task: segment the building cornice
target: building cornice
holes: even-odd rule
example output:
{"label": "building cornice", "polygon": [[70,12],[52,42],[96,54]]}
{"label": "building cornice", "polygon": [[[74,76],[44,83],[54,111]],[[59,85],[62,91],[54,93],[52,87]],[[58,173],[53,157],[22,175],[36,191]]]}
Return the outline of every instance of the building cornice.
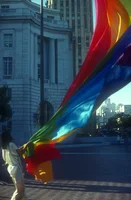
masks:
{"label": "building cornice", "polygon": [[[12,11],[10,16],[10,12],[8,16],[7,13],[5,16],[4,14],[0,12],[0,23],[12,23],[10,22],[17,23],[22,22],[26,23],[30,23],[38,27],[36,28],[40,29],[40,19],[38,19],[37,14],[38,16],[37,10],[37,8],[39,12],[39,5],[28,0],[1,0],[1,5],[2,3],[5,4],[19,3],[23,2],[24,4],[28,5],[29,9],[32,8],[34,8],[34,11],[30,13],[28,13],[24,15],[18,15],[19,11],[16,12],[14,11],[14,15],[12,15]],[[50,23],[49,19],[45,18],[44,19],[44,29],[47,31],[57,33],[66,34],[71,35],[71,30],[65,23],[64,25],[64,20],[63,22],[58,20],[52,20]],[[48,14],[50,11],[52,14],[52,10],[53,9],[45,8],[44,8],[46,13],[47,10]],[[53,10],[53,12],[54,12],[58,13],[59,11],[57,10]],[[10,10],[16,10],[14,9],[12,9]],[[17,10],[17,7],[16,9]]]}
{"label": "building cornice", "polygon": [[[38,11],[39,13],[40,11],[40,5],[29,0],[0,0],[1,2],[0,3],[3,4],[19,3],[23,3],[22,2],[29,6],[30,7]],[[45,8],[47,7],[43,6],[44,8],[45,13],[47,10],[48,14],[49,12],[53,13],[51,12],[56,13],[60,13],[60,10]]]}
{"label": "building cornice", "polygon": [[5,4],[18,3],[22,3],[22,2],[28,5],[39,9],[40,6],[38,6],[40,5],[29,0],[1,0],[1,4]]}
{"label": "building cornice", "polygon": [[[27,18],[23,17],[15,17],[17,18],[11,17],[6,17],[6,19],[2,17],[0,19],[0,23],[3,23],[4,24],[12,21],[14,23],[21,22],[28,23],[28,22],[35,25],[39,28],[40,28],[40,23],[36,20],[34,20],[34,19],[30,17],[25,17]],[[44,30],[47,31],[56,33],[65,34],[71,35],[71,29],[62,27],[57,27],[53,26],[55,27],[48,25],[50,24],[44,24]]]}

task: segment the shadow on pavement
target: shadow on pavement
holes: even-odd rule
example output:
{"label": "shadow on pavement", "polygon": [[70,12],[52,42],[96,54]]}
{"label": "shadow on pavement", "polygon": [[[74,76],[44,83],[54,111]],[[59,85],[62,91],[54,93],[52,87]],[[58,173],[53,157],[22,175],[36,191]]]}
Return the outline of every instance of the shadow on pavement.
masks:
{"label": "shadow on pavement", "polygon": [[5,199],[9,199],[9,197],[1,196],[0,197],[1,200]]}
{"label": "shadow on pavement", "polygon": [[128,194],[131,193],[131,187],[116,186],[112,186],[108,185],[109,183],[106,185],[97,185],[81,184],[71,184],[67,183],[69,184],[63,183],[50,183],[46,185],[40,184],[30,183],[30,184],[26,186],[29,188],[36,188],[55,190],[72,191],[76,191],[91,192],[108,193],[124,193]]}

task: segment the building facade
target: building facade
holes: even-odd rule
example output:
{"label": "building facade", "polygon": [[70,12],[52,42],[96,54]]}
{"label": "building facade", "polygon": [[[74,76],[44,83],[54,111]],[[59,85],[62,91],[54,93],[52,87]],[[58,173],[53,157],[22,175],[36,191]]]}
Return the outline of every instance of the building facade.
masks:
{"label": "building facade", "polygon": [[106,122],[107,124],[109,118],[113,117],[116,113],[118,113],[116,104],[111,102],[110,98],[107,98],[103,103],[97,110],[96,112],[97,124],[98,129],[105,125],[106,125]]}
{"label": "building facade", "polygon": [[89,46],[91,39],[93,31],[93,17],[92,0],[48,0],[47,3],[48,8],[51,8],[60,10],[61,15],[61,19],[69,21],[68,22],[69,26],[72,30],[73,34],[73,44],[74,54],[73,58],[74,62],[74,75],[76,75],[84,60],[88,51]]}
{"label": "building facade", "polygon": [[[18,144],[22,144],[27,141],[32,134],[39,128],[36,123],[38,110],[40,99],[40,29],[40,20],[39,5],[33,3],[29,0],[1,0],[0,3],[0,75],[0,86],[8,85],[9,89],[9,93],[12,97],[11,102],[13,112],[12,121],[12,134]],[[73,78],[73,74],[72,65],[73,65],[71,32],[66,21],[60,20],[60,12],[56,10],[52,10],[44,8],[44,56],[44,96],[46,104],[45,117],[47,121],[58,108]]]}
{"label": "building facade", "polygon": [[124,105],[124,112],[125,114],[129,114],[130,116],[131,112],[131,105]]}

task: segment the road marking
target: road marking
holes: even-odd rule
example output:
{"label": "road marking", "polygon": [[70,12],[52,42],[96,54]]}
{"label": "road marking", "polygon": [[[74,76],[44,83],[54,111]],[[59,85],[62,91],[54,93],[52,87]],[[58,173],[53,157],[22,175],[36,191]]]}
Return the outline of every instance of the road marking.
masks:
{"label": "road marking", "polygon": [[120,155],[131,154],[131,152],[128,152],[122,153],[123,152],[119,153],[102,153],[90,152],[92,153],[86,152],[61,152],[61,154],[66,155]]}

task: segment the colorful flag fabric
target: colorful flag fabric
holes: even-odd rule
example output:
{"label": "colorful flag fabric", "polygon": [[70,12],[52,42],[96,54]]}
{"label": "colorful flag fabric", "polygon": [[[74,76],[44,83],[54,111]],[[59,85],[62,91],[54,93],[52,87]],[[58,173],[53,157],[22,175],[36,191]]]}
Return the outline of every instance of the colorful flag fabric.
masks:
{"label": "colorful flag fabric", "polygon": [[120,0],[120,1],[128,13],[128,14],[130,17],[130,24],[131,22],[131,1],[129,0]]}
{"label": "colorful flag fabric", "polygon": [[96,101],[94,108],[95,111],[99,106],[100,106],[103,101],[109,97],[109,96],[125,86],[129,83],[130,83],[131,79],[131,58],[130,54],[131,50],[131,44],[129,44],[125,50],[124,53],[118,61],[111,69],[108,74],[108,75],[105,79],[105,83],[101,92],[101,93]]}
{"label": "colorful flag fabric", "polygon": [[97,66],[100,61],[102,60],[109,50],[119,39],[129,26],[129,16],[127,12],[120,2],[119,0],[96,0],[97,19],[96,22],[97,23],[93,38],[90,46],[89,51],[81,68],[80,71],[74,80],[69,89],[63,100],[61,105],[62,105],[72,96],[85,80],[86,78],[90,76],[90,75]]}
{"label": "colorful flag fabric", "polygon": [[102,102],[109,96],[124,86],[131,81],[131,60],[130,56],[131,44],[131,26],[129,26],[129,16],[124,6],[120,2],[119,0],[96,0],[97,14],[97,23],[96,27],[89,51],[81,69],[79,73],[76,77],[72,84],[63,101],[60,107],[53,117],[47,122],[47,124],[38,131],[30,138],[28,147],[24,157],[27,165],[27,169],[29,173],[33,174],[36,178],[46,182],[53,179],[51,160],[58,158],[60,158],[60,153],[55,147],[55,143],[61,142],[79,128],[83,127],[88,121],[92,112],[97,109]]}

